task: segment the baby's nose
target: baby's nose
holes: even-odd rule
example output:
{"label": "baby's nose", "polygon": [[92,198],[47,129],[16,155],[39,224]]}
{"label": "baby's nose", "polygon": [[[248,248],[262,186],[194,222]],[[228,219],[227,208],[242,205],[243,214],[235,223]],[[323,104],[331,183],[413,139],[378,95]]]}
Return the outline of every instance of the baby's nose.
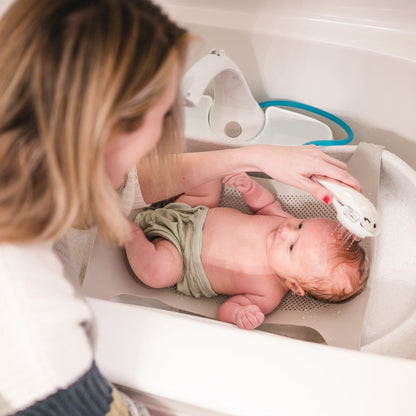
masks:
{"label": "baby's nose", "polygon": [[290,224],[287,224],[282,227],[281,228],[281,238],[286,240],[287,239],[292,239],[296,237],[297,233],[298,232],[296,227],[295,227]]}

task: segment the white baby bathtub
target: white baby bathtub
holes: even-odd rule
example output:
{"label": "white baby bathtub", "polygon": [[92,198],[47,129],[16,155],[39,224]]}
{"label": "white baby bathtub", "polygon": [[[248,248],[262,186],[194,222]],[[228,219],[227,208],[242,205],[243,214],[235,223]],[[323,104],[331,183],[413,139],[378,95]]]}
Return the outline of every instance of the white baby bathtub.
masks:
{"label": "white baby bathtub", "polygon": [[[381,216],[382,232],[377,240],[373,275],[363,329],[361,351],[354,351],[292,339],[259,331],[244,331],[230,325],[208,319],[142,306],[122,304],[90,298],[90,302],[96,313],[99,327],[98,363],[110,380],[139,394],[139,398],[161,414],[184,415],[298,415],[302,414],[331,415],[336,408],[339,415],[369,415],[414,414],[413,392],[416,388],[416,278],[416,260],[413,253],[416,242],[416,172],[395,155],[385,150],[382,155],[378,208]],[[346,162],[352,154],[356,146],[344,146],[325,150],[332,155]],[[97,269],[93,254],[92,265]],[[398,221],[402,226],[398,233]]]}

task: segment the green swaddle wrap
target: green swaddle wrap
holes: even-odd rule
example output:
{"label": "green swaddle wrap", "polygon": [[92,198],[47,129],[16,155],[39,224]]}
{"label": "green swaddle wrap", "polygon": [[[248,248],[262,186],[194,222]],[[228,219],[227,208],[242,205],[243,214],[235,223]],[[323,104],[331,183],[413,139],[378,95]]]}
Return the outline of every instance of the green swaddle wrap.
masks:
{"label": "green swaddle wrap", "polygon": [[212,289],[206,276],[200,258],[201,254],[203,230],[202,230],[208,210],[207,207],[200,205],[196,207],[191,207],[187,204],[183,203],[171,203],[162,208],[150,209],[139,213],[136,217],[134,221],[143,231],[148,239],[150,240],[156,237],[161,237],[173,243],[181,255],[183,260],[183,275],[176,285],[179,292],[196,297],[212,297],[218,295]]}

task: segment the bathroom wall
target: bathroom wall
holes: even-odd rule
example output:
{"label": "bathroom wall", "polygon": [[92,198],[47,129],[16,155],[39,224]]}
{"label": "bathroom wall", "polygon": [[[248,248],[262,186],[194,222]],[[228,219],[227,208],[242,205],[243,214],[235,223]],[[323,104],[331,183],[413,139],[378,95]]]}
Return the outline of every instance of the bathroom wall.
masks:
{"label": "bathroom wall", "polygon": [[[282,98],[295,100],[319,107],[338,115],[350,124],[355,134],[354,142],[365,141],[381,144],[416,168],[416,22],[416,2],[412,0],[322,0],[307,1],[301,0],[156,0],[169,14],[199,37],[200,41],[195,42],[190,62],[207,53],[214,47],[224,48],[227,53],[241,68],[246,77],[256,99],[260,101],[272,98]],[[12,1],[0,0],[0,15]],[[335,138],[345,138],[343,131],[335,129]]]}
{"label": "bathroom wall", "polygon": [[[241,68],[246,77],[256,99],[260,101],[272,98],[282,98],[300,101],[322,108],[339,116],[351,125],[355,134],[354,143],[365,141],[382,144],[416,169],[416,123],[414,115],[416,111],[416,2],[408,0],[317,0],[312,2],[291,0],[157,0],[171,16],[199,36],[201,41],[194,44],[191,62],[216,47],[225,49],[227,53]],[[344,138],[344,132],[335,130],[335,138]]]}

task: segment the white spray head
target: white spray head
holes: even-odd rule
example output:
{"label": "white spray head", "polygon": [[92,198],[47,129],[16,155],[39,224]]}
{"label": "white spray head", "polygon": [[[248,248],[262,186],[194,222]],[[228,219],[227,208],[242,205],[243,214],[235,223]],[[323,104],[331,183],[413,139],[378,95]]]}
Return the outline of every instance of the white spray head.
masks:
{"label": "white spray head", "polygon": [[332,194],[333,200],[333,205],[337,212],[337,220],[347,229],[359,238],[374,237],[379,234],[380,228],[377,210],[371,201],[362,194],[351,187],[330,181],[314,178],[314,180],[322,185]]}

